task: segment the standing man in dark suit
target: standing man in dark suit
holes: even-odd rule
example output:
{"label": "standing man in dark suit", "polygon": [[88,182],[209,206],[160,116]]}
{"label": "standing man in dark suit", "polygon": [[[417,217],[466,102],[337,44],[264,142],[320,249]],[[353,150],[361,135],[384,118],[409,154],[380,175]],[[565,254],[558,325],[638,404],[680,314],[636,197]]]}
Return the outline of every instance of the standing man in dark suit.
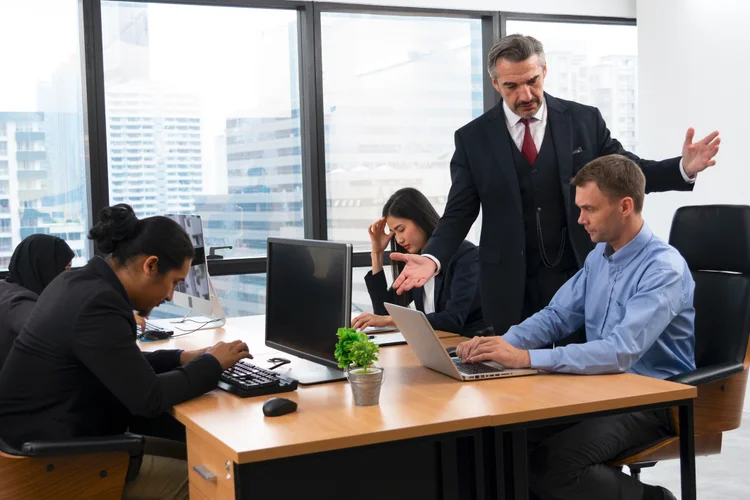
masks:
{"label": "standing man in dark suit", "polygon": [[560,287],[579,270],[593,246],[589,236],[577,222],[580,212],[574,203],[575,191],[569,180],[585,165],[595,158],[611,154],[621,154],[635,161],[646,175],[646,191],[692,190],[697,174],[714,164],[720,141],[717,131],[693,144],[694,129],[688,129],[681,156],[660,161],[643,160],[628,152],[613,138],[597,108],[559,99],[543,92],[543,85],[547,70],[542,43],[530,36],[510,35],[496,42],[489,52],[488,69],[494,86],[503,99],[491,110],[455,132],[455,152],[451,161],[452,184],[446,208],[422,255],[391,254],[391,259],[405,261],[407,265],[393,286],[399,294],[424,284],[447,263],[467,234],[482,207],[483,216],[479,257],[481,268],[480,290],[484,321],[499,334],[545,307]]}

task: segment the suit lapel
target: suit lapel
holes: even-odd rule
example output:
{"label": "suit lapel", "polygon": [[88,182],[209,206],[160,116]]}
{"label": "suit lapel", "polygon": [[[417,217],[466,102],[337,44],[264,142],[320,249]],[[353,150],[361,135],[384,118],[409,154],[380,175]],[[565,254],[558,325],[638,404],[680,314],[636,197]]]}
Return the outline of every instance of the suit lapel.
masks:
{"label": "suit lapel", "polygon": [[417,310],[424,311],[424,288],[414,288],[413,291],[413,299]]}
{"label": "suit lapel", "polygon": [[557,157],[559,173],[566,211],[570,210],[571,204],[570,193],[571,191],[569,182],[572,177],[572,167],[573,163],[572,146],[572,136],[571,117],[567,112],[567,108],[559,101],[553,97],[545,94],[548,111],[548,119]]}
{"label": "suit lapel", "polygon": [[519,184],[512,153],[510,140],[503,110],[503,103],[501,100],[495,107],[489,120],[487,129],[489,141],[492,147],[494,153],[497,166],[504,176],[510,188],[511,196],[520,214],[523,211]]}

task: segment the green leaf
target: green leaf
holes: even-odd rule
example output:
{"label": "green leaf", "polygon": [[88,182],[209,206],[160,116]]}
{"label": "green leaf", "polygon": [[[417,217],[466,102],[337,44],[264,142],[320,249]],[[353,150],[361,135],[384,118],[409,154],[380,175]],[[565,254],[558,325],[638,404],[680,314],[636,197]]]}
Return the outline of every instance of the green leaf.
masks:
{"label": "green leaf", "polygon": [[338,366],[343,369],[351,365],[354,360],[352,357],[351,347],[354,343],[362,341],[367,341],[367,335],[363,333],[359,332],[352,328],[338,328],[337,333],[338,341],[335,347],[334,354],[335,357],[338,362]]}
{"label": "green leaf", "polygon": [[351,359],[357,366],[364,368],[366,373],[368,367],[373,363],[378,360],[379,346],[369,340],[366,338],[351,343],[348,347],[350,351]]}

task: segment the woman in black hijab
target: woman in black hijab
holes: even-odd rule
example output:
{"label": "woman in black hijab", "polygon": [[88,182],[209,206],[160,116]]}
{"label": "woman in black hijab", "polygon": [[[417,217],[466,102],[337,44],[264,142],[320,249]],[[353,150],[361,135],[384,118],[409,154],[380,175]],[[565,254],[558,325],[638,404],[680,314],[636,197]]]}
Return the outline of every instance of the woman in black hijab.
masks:
{"label": "woman in black hijab", "polygon": [[1,368],[15,340],[29,316],[40,294],[55,277],[70,267],[75,254],[65,241],[57,237],[43,234],[34,234],[24,239],[16,248],[10,260],[8,278],[4,281],[0,281],[0,368]]}

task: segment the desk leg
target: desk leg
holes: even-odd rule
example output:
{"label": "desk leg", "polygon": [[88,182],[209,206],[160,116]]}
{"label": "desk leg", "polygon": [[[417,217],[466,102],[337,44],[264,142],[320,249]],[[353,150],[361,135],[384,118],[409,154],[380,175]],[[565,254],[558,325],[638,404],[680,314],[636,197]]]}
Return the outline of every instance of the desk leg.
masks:
{"label": "desk leg", "polygon": [[528,500],[529,483],[528,476],[527,439],[526,429],[511,431],[512,449],[512,461],[513,493],[508,495],[508,498],[516,500]]}
{"label": "desk leg", "polygon": [[686,403],[679,406],[680,451],[681,478],[682,500],[697,500],[696,486],[695,453],[694,420],[693,400],[690,400]]}
{"label": "desk leg", "polygon": [[499,428],[495,428],[493,433],[486,432],[485,443],[489,443],[489,438],[494,439],[494,456],[488,455],[487,459],[495,466],[488,472],[490,474],[487,481],[489,496],[497,500],[528,500],[529,496],[527,444],[527,434],[525,429],[510,431],[503,431]]}
{"label": "desk leg", "polygon": [[454,438],[445,438],[440,443],[441,468],[442,474],[442,482],[443,500],[459,500],[459,495],[458,462],[456,442]]}

